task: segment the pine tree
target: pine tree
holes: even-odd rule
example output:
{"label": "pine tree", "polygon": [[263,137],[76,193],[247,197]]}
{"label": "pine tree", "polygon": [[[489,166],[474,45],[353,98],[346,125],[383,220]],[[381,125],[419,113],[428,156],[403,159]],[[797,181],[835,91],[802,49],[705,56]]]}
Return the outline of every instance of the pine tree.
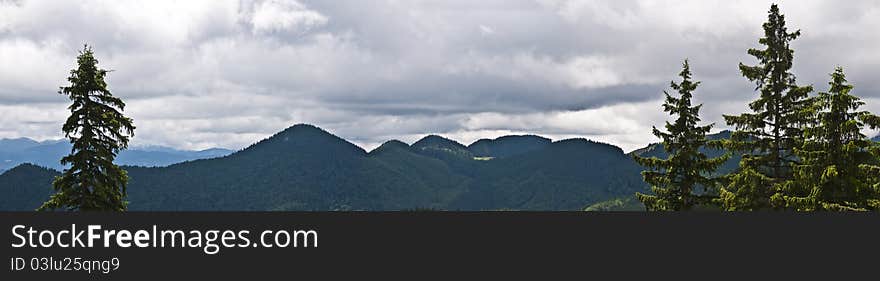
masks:
{"label": "pine tree", "polygon": [[758,65],[748,66],[740,63],[739,67],[743,76],[757,84],[755,90],[760,92],[758,99],[748,104],[752,112],[734,116],[724,115],[725,121],[736,129],[725,146],[730,150],[744,153],[740,166],[740,171],[730,176],[730,184],[721,190],[721,201],[726,210],[752,210],[773,208],[770,197],[777,192],[778,184],[792,178],[792,167],[798,162],[793,150],[803,142],[803,127],[810,119],[811,115],[809,111],[811,86],[802,87],[797,85],[795,76],[790,72],[793,62],[794,53],[789,43],[800,36],[800,31],[788,32],[783,14],[781,15],[777,5],[773,4],[769,12],[768,21],[763,24],[764,35],[758,42],[767,47],[763,49],[749,49],[748,53],[758,59]]}
{"label": "pine tree", "polygon": [[664,111],[678,118],[672,123],[666,122],[665,127],[668,132],[664,132],[654,127],[653,134],[662,139],[662,145],[670,156],[666,159],[634,157],[637,162],[651,169],[642,173],[645,181],[652,186],[653,195],[637,193],[637,197],[646,207],[650,211],[674,211],[689,210],[698,205],[710,202],[706,193],[711,188],[715,186],[715,179],[709,177],[729,156],[714,158],[709,158],[703,153],[699,149],[709,143],[706,136],[714,124],[698,126],[700,105],[692,106],[693,91],[699,86],[700,82],[691,81],[692,77],[688,61],[686,59],[679,75],[683,80],[679,83],[671,82],[670,87],[678,92],[679,96],[675,98],[665,91]]}
{"label": "pine tree", "polygon": [[854,86],[848,84],[842,68],[839,67],[831,74],[830,91],[818,93],[815,104],[817,125],[804,129],[805,142],[802,148],[795,150],[802,163],[794,167],[795,179],[787,183],[781,193],[772,198],[789,208],[806,211],[825,210],[878,210],[880,197],[876,176],[872,176],[872,171],[880,170],[878,159],[870,152],[878,146],[859,131],[866,127],[875,128],[880,127],[880,117],[865,111],[857,111],[865,103],[850,93]]}
{"label": "pine tree", "polygon": [[71,166],[52,182],[56,193],[38,209],[43,210],[55,209],[80,210],[124,211],[128,202],[123,201],[126,195],[127,173],[112,162],[119,151],[126,148],[135,128],[131,119],[126,117],[121,113],[125,105],[122,100],[113,96],[107,88],[105,78],[108,71],[97,67],[97,61],[91,48],[86,45],[77,58],[78,67],[72,70],[68,79],[70,86],[61,87],[59,93],[67,96],[73,102],[68,108],[71,114],[61,129],[72,144],[71,153],[61,159],[61,163]]}

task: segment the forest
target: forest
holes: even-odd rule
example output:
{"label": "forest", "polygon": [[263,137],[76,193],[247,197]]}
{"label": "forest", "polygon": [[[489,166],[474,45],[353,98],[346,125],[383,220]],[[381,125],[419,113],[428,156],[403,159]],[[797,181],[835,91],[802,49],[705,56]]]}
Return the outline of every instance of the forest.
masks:
{"label": "forest", "polygon": [[[663,107],[675,120],[665,124],[665,131],[654,128],[653,133],[660,138],[668,155],[666,159],[636,157],[637,162],[651,169],[643,172],[644,180],[651,185],[652,194],[636,194],[650,211],[676,211],[703,208],[733,211],[776,210],[818,211],[862,211],[877,210],[880,205],[880,162],[880,147],[861,132],[866,128],[875,129],[880,125],[879,116],[858,109],[865,103],[851,92],[854,87],[848,83],[843,69],[839,66],[831,72],[827,89],[815,94],[812,86],[799,85],[791,71],[795,53],[790,43],[801,35],[800,30],[790,32],[778,7],[775,3],[770,9],[767,21],[763,24],[764,36],[757,40],[762,47],[747,50],[758,63],[754,65],[739,64],[739,68],[743,77],[755,83],[756,99],[749,104],[750,112],[734,115],[723,115],[727,124],[735,128],[729,139],[709,141],[706,136],[714,124],[700,125],[700,105],[692,105],[692,98],[700,83],[694,80],[686,59],[678,82],[671,82],[672,94],[666,92]],[[731,173],[716,175],[715,171],[725,163],[731,154],[709,157],[698,149],[709,146],[742,153],[738,168]]]}

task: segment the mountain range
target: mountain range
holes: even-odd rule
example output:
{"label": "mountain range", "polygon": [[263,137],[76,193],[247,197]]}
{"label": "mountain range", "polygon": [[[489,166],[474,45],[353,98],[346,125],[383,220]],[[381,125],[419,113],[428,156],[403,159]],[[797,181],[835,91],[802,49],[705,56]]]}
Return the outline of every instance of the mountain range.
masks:
{"label": "mountain range", "polygon": [[[61,171],[64,167],[60,164],[59,159],[70,152],[71,144],[66,140],[57,140],[37,141],[26,138],[17,138],[13,139],[0,139],[0,173],[23,163],[30,163]],[[116,163],[123,165],[152,167],[169,165],[191,160],[220,157],[230,154],[231,150],[215,148],[197,151],[180,150],[159,146],[149,146],[145,147],[137,147],[122,151],[116,158]]]}
{"label": "mountain range", "polygon": [[[643,206],[632,196],[636,192],[645,192],[649,188],[641,179],[641,168],[631,156],[667,158],[668,154],[660,143],[655,143],[628,153],[613,145],[582,139],[553,140],[535,135],[510,136],[479,140],[467,146],[439,135],[429,135],[411,144],[395,140],[388,141],[369,152],[318,127],[300,123],[239,151],[233,152],[220,149],[190,152],[158,147],[150,147],[122,152],[117,159],[129,173],[128,198],[130,210],[161,210],[165,211],[230,210],[256,211],[273,210],[321,211],[334,210],[600,210],[644,210]],[[37,142],[25,139],[3,140],[0,156],[17,155],[49,151],[39,158],[18,161],[26,162],[0,174],[0,210],[34,210],[52,193],[51,184],[61,167],[50,165],[69,150],[66,143],[57,141]],[[723,174],[736,170],[741,156],[733,155],[716,173]],[[713,140],[730,138],[730,130],[707,136]],[[725,151],[707,148],[702,151],[711,157],[721,156]]]}
{"label": "mountain range", "polygon": [[[476,210],[580,210],[597,203],[630,198],[635,192],[647,190],[640,176],[642,168],[617,146],[583,139],[571,139],[555,141],[538,136],[508,136],[495,139],[484,139],[467,146],[437,135],[430,135],[410,145],[396,140],[389,141],[369,152],[316,126],[299,124],[291,127],[237,152],[216,158],[193,160],[161,167],[122,166],[129,172],[128,198],[130,210]],[[51,180],[60,172],[40,165],[23,164],[0,175],[0,210],[33,210],[51,194]]]}

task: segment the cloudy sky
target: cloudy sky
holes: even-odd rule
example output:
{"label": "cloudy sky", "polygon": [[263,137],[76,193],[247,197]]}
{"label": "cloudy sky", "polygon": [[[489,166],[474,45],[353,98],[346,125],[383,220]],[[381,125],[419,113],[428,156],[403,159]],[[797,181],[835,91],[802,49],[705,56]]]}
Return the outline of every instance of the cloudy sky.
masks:
{"label": "cloudy sky", "polygon": [[[27,137],[38,139],[60,138],[68,100],[58,93],[84,42],[93,46],[103,68],[114,70],[109,76],[111,91],[129,104],[125,112],[138,125],[134,145],[163,145],[187,149],[216,147],[241,148],[297,123],[312,123],[369,149],[390,138],[411,142],[429,133],[437,133],[467,144],[479,138],[531,132],[553,138],[583,137],[615,144],[628,151],[655,140],[649,129],[667,119],[659,107],[663,91],[678,72],[683,58],[689,58],[697,80],[704,82],[696,94],[698,102],[704,103],[703,118],[724,128],[721,113],[740,113],[755,96],[752,84],[738,74],[737,63],[755,63],[744,51],[756,46],[769,5],[767,1],[675,1],[473,0],[402,1],[384,0],[284,1],[66,1],[0,0],[0,138]],[[828,73],[837,65],[844,66],[857,94],[867,99],[867,108],[880,112],[880,1],[787,1],[780,4],[791,29],[802,29],[804,35],[794,43],[797,81],[827,90]]]}

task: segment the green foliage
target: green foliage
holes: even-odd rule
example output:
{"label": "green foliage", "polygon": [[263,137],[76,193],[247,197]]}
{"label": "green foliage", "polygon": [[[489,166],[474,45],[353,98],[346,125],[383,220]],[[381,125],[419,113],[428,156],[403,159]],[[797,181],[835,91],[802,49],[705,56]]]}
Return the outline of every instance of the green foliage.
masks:
{"label": "green foliage", "polygon": [[803,128],[811,119],[810,106],[812,102],[808,95],[812,90],[811,86],[802,87],[797,85],[795,77],[790,71],[793,62],[794,52],[790,47],[790,42],[800,36],[800,31],[788,32],[784,18],[775,3],[770,9],[767,22],[763,24],[764,36],[758,41],[765,49],[749,49],[748,53],[757,59],[758,65],[748,66],[741,63],[739,67],[743,76],[757,84],[756,89],[761,95],[748,105],[752,112],[734,116],[724,115],[726,122],[736,128],[726,146],[729,150],[745,153],[740,164],[741,169],[740,174],[731,176],[729,184],[721,192],[721,201],[727,210],[748,210],[765,209],[775,207],[768,198],[778,190],[779,184],[793,177],[792,169],[798,162],[793,150],[803,144]]}
{"label": "green foliage", "polygon": [[[726,154],[730,154],[729,158],[715,172],[710,175],[714,176],[720,176],[729,174],[739,169],[739,165],[741,158],[741,153],[729,152],[722,147],[713,145],[700,148],[699,151],[703,153],[710,158],[715,158],[724,156]],[[669,157],[669,153],[665,150],[662,143],[652,143],[645,147],[636,150],[629,153],[632,156],[639,156],[645,158],[655,157],[661,159],[666,159]],[[723,143],[723,141],[729,139],[732,132],[728,130],[725,130],[714,134],[708,134],[706,137],[709,143]]]}
{"label": "green foliage", "polygon": [[726,187],[719,190],[719,200],[722,204],[723,209],[729,211],[747,211],[763,209],[770,204],[771,190],[767,187],[773,185],[773,180],[763,174],[758,172],[752,166],[744,166],[738,172],[728,175],[728,179],[729,183]]}
{"label": "green foliage", "polygon": [[105,78],[108,71],[97,67],[97,61],[91,48],[86,45],[77,58],[78,67],[70,71],[69,86],[61,87],[59,93],[67,96],[73,102],[68,108],[72,113],[61,129],[73,145],[70,154],[61,159],[62,165],[71,165],[52,184],[57,192],[38,209],[43,210],[51,209],[121,211],[126,210],[126,186],[128,179],[126,172],[112,162],[119,151],[126,148],[135,128],[131,119],[126,117],[121,113],[125,105],[122,100],[113,96],[107,88]]}
{"label": "green foliage", "polygon": [[849,93],[854,87],[847,83],[843,70],[838,67],[832,75],[829,92],[821,92],[815,100],[816,124],[804,130],[805,141],[801,149],[796,149],[796,154],[802,162],[794,167],[795,175],[794,179],[789,181],[772,197],[777,204],[793,209],[806,211],[825,210],[877,210],[880,197],[876,173],[880,168],[876,154],[871,154],[878,150],[877,145],[860,132],[865,127],[875,128],[880,127],[880,117],[865,111],[858,111],[859,107],[865,104],[858,97]]}
{"label": "green foliage", "polygon": [[[634,156],[635,161],[651,170],[642,172],[645,182],[649,183],[654,195],[649,195],[637,193],[638,200],[642,202],[649,211],[672,211],[691,210],[696,205],[710,202],[709,197],[705,194],[716,185],[716,180],[707,176],[712,173],[728,159],[728,155],[715,158],[708,158],[700,149],[708,144],[706,135],[713,125],[697,126],[700,121],[699,112],[702,105],[692,106],[693,91],[699,86],[700,82],[693,81],[688,61],[686,59],[679,75],[683,80],[679,83],[671,82],[670,87],[678,92],[679,96],[674,97],[664,90],[665,98],[664,111],[678,118],[672,123],[666,122],[666,133],[654,127],[653,134],[662,139],[663,146],[669,155],[668,159],[650,158]],[[703,195],[697,194],[698,188],[702,188]]]}
{"label": "green foliage", "polygon": [[634,196],[624,196],[626,197],[617,198],[593,204],[584,208],[584,211],[603,212],[633,211],[645,211],[646,209],[644,205]]}

